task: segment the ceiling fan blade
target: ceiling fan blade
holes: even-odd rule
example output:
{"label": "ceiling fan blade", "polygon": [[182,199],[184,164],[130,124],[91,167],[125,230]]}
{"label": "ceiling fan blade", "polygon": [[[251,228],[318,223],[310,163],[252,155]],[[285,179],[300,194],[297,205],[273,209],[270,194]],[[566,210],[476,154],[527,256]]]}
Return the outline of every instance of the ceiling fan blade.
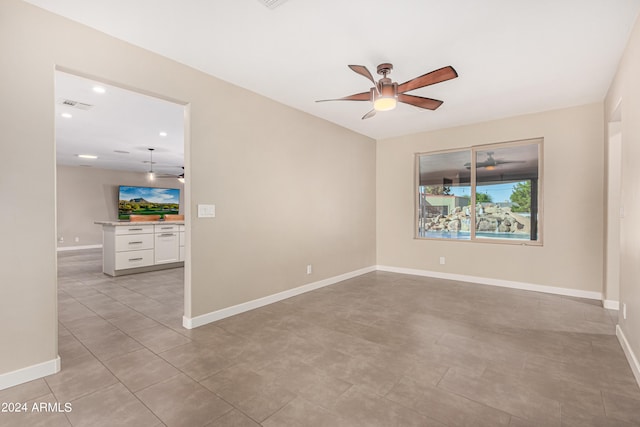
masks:
{"label": "ceiling fan blade", "polygon": [[512,161],[504,160],[496,160],[495,163],[497,165],[503,164],[518,163],[526,163],[526,161],[522,160],[516,160]]}
{"label": "ceiling fan blade", "polygon": [[454,68],[450,66],[447,66],[428,73],[408,81],[398,86],[398,93],[402,93],[438,83],[458,77],[458,75]]}
{"label": "ceiling fan blade", "polygon": [[403,94],[398,94],[398,101],[418,107],[426,109],[433,110],[437,109],[441,104],[442,106],[443,101],[433,99],[429,98],[411,95]]}
{"label": "ceiling fan blade", "polygon": [[371,99],[371,95],[370,90],[366,92],[360,93],[348,96],[341,98],[335,99],[317,100],[316,102],[338,101],[342,100],[357,101],[370,101]]}
{"label": "ceiling fan blade", "polygon": [[376,115],[376,111],[377,110],[373,109],[372,110],[365,114],[362,118],[362,120],[370,118]]}
{"label": "ceiling fan blade", "polygon": [[355,72],[365,77],[371,81],[374,85],[375,86],[376,85],[376,81],[374,79],[372,75],[366,67],[367,66],[357,65],[349,65],[347,66]]}

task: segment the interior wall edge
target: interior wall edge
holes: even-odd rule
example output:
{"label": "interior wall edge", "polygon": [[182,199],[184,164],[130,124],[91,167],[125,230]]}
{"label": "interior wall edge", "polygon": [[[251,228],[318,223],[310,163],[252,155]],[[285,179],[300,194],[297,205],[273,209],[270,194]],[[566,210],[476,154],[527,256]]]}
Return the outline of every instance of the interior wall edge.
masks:
{"label": "interior wall edge", "polygon": [[632,370],[634,376],[639,386],[640,386],[640,363],[638,359],[630,345],[625,335],[620,326],[621,325],[616,325],[616,334]]}
{"label": "interior wall edge", "polygon": [[376,270],[396,273],[458,281],[507,288],[538,292],[550,294],[575,297],[596,300],[602,300],[602,292],[598,292],[559,287],[507,280],[465,275],[452,273],[448,273],[390,266],[378,265]]}

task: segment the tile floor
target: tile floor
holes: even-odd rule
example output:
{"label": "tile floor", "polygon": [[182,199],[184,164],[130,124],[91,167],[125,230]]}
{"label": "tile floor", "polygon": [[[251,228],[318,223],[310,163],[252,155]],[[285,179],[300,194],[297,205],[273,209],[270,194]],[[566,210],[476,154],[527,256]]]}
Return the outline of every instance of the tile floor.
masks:
{"label": "tile floor", "polygon": [[190,331],[181,327],[183,298],[182,269],[113,278],[102,275],[99,250],[59,253],[59,352],[62,359],[61,373],[0,392],[0,402],[70,402],[71,413],[0,414],[0,426],[315,426],[640,426],[640,391],[615,336],[616,312],[607,311],[593,301],[403,275],[375,272]]}

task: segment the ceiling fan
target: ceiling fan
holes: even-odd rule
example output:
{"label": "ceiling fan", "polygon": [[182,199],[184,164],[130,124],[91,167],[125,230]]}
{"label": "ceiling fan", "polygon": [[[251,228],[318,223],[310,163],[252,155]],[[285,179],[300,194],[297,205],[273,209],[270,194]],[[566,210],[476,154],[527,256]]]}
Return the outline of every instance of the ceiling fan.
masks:
{"label": "ceiling fan", "polygon": [[430,72],[401,84],[394,82],[387,76],[393,68],[392,63],[384,63],[377,66],[377,73],[383,76],[377,83],[365,65],[347,65],[350,69],[371,81],[374,85],[369,91],[335,99],[319,100],[315,102],[338,101],[371,101],[374,108],[363,116],[363,120],[374,116],[377,111],[386,111],[394,109],[398,102],[409,104],[421,108],[432,110],[436,109],[444,102],[436,99],[406,94],[410,91],[459,77],[453,66],[447,66]]}
{"label": "ceiling fan", "polygon": [[[476,168],[484,168],[488,170],[493,170],[497,166],[504,164],[517,163],[525,163],[525,160],[507,160],[495,159],[493,156],[495,152],[488,151],[486,160],[479,162],[478,160],[476,163]],[[465,168],[470,169],[471,167],[471,163],[465,163]]]}

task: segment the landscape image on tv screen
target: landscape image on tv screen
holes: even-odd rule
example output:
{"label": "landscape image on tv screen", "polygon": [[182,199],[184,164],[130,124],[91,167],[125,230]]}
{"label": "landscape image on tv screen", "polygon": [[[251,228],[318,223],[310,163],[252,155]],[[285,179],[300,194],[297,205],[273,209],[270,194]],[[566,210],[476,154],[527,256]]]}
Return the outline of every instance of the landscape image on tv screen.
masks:
{"label": "landscape image on tv screen", "polygon": [[138,215],[161,215],[162,218],[165,214],[179,214],[179,209],[180,189],[143,187],[133,186],[119,186],[119,196],[118,219],[123,220],[127,220],[131,214]]}

